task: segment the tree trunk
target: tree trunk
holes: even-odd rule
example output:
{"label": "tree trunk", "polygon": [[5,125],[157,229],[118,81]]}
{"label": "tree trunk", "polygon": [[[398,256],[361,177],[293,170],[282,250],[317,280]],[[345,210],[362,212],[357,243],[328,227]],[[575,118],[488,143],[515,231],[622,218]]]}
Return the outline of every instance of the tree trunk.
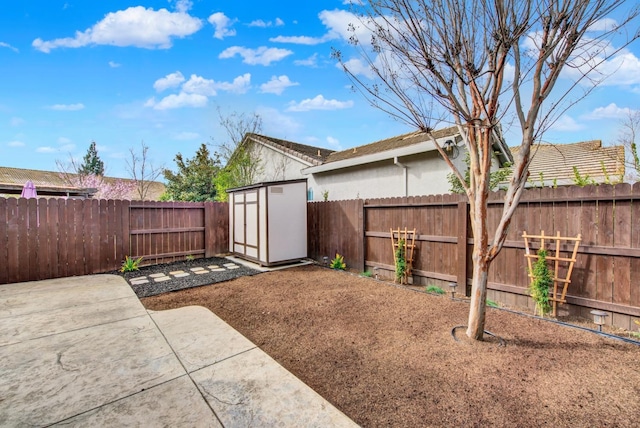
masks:
{"label": "tree trunk", "polygon": [[482,340],[484,331],[486,307],[487,284],[490,262],[486,262],[486,258],[481,253],[482,249],[474,245],[473,256],[473,272],[472,279],[471,300],[468,323],[467,336],[475,340]]}

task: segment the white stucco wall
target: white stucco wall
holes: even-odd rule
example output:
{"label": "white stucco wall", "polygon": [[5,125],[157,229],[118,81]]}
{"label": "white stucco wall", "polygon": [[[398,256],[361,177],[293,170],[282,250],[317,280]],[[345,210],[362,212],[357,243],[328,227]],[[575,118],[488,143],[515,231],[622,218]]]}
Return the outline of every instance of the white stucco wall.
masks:
{"label": "white stucco wall", "polygon": [[261,171],[254,183],[289,180],[308,178],[302,175],[301,170],[312,165],[304,162],[300,159],[295,157],[275,150],[266,146],[259,146],[258,156],[261,163]]}
{"label": "white stucco wall", "polygon": [[[449,193],[449,184],[447,179],[450,169],[438,154],[434,152],[430,152],[399,158],[399,162],[407,168],[407,186],[405,195],[404,170],[391,159],[359,166],[309,175],[308,186],[313,192],[313,200],[318,201],[323,200],[323,192],[328,191],[328,200],[357,199],[428,195]],[[464,156],[462,152],[455,161],[462,169]]]}

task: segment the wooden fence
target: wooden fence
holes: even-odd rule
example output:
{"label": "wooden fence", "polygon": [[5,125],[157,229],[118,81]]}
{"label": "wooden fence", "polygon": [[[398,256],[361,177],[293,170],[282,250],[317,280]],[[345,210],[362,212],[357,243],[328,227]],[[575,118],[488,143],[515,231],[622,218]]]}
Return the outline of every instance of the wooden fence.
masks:
{"label": "wooden fence", "polygon": [[209,203],[135,202],[112,200],[85,200],[0,198],[0,284],[106,272],[118,269],[126,255],[143,258],[144,264],[160,263],[182,259],[189,254],[195,257],[209,257],[228,250],[228,209],[226,203]]}
{"label": "wooden fence", "polygon": [[[527,291],[529,282],[524,254],[525,248],[521,233],[539,234],[543,229],[549,236],[559,232],[564,236],[583,235],[568,292],[567,305],[560,305],[564,315],[577,315],[590,318],[590,309],[601,309],[611,313],[610,321],[615,325],[631,329],[635,327],[631,320],[640,316],[640,184],[615,186],[571,187],[532,189],[526,191],[513,217],[504,248],[492,264],[489,274],[489,298],[517,307],[533,307]],[[472,267],[472,239],[466,198],[458,195],[437,195],[435,196],[310,203],[308,212],[309,228],[309,256],[319,261],[325,256],[332,257],[338,252],[344,255],[349,266],[359,271],[370,270],[374,267],[391,277],[394,269],[389,229],[399,227],[417,228],[417,253],[414,264],[414,282],[421,284],[434,284],[446,287],[447,281],[464,285],[468,296]],[[492,194],[488,214],[490,230],[498,224],[502,210],[503,191]]]}

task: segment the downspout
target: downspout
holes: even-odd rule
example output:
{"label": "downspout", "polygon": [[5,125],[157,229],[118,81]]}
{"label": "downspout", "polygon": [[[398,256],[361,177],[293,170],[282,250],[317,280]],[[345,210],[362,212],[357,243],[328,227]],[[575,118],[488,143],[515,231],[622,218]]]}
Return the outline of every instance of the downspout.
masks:
{"label": "downspout", "polygon": [[397,167],[403,168],[403,172],[404,190],[404,196],[407,197],[408,195],[408,167],[400,162],[399,161],[397,156],[395,156],[394,159],[394,165],[399,166]]}

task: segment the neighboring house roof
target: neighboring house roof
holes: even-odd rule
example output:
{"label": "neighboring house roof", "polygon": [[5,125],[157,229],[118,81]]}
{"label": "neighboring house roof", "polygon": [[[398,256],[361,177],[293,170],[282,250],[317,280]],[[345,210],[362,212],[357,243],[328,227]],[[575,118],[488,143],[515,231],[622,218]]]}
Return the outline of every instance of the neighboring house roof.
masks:
{"label": "neighboring house roof", "polygon": [[[322,165],[314,166],[303,170],[303,174],[310,174],[331,171],[401,157],[436,150],[430,136],[421,131],[414,132],[397,136],[330,154]],[[458,128],[454,126],[433,131],[431,135],[442,145],[448,140],[453,140],[456,145],[462,141]],[[507,162],[512,162],[511,153],[502,138],[494,138],[493,148],[501,165]]]}
{"label": "neighboring house roof", "polygon": [[271,147],[300,159],[311,165],[321,165],[333,151],[328,149],[313,146],[305,145],[289,141],[252,133],[248,133],[245,137],[245,141],[250,140]]}
{"label": "neighboring house roof", "polygon": [[[82,188],[70,185],[64,178],[64,174],[58,172],[37,170],[8,167],[0,167],[0,193],[11,195],[20,194],[23,185],[29,180],[34,184],[38,193],[47,196],[77,196],[90,197],[96,193],[96,189]],[[160,196],[165,190],[165,186],[162,182],[150,182],[149,189],[147,195],[147,200],[158,200]],[[112,177],[104,177],[105,182],[109,183],[113,183],[118,180],[131,181],[128,179],[123,179]],[[131,192],[126,198],[134,200],[138,198],[137,192]],[[76,174],[68,174],[73,177]]]}
{"label": "neighboring house roof", "polygon": [[[624,159],[625,153],[623,146],[602,147],[601,139],[568,144],[560,144],[540,143],[532,146],[531,151],[532,158],[529,168],[529,180],[538,184],[542,175],[545,185],[551,185],[555,179],[557,184],[573,184],[575,176],[573,167],[577,168],[578,172],[583,178],[587,176],[597,182],[602,183],[606,181],[606,174],[613,180],[624,175],[625,171]],[[520,147],[511,147],[514,157],[517,157],[520,151]]]}

